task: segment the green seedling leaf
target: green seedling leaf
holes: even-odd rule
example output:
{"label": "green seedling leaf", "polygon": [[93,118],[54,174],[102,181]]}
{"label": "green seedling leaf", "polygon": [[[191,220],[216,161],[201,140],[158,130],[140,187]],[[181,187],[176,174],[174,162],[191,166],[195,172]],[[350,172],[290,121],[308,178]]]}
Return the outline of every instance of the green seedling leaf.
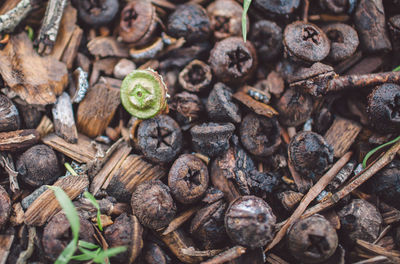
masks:
{"label": "green seedling leaf", "polygon": [[242,21],[242,33],[244,42],[246,42],[247,38],[247,18],[246,18],[248,10],[250,6],[251,2],[251,0],[244,0],[243,4]]}
{"label": "green seedling leaf", "polygon": [[400,71],[400,66],[398,66],[394,69],[393,70],[394,72],[399,71]]}
{"label": "green seedling leaf", "polygon": [[59,256],[55,262],[55,264],[67,264],[73,257],[74,252],[75,252],[77,247],[76,245],[76,241],[72,240],[63,251]]}
{"label": "green seedling leaf", "polygon": [[122,246],[120,247],[116,247],[105,250],[100,252],[93,260],[96,263],[105,263],[105,259],[108,258],[115,256],[118,254],[123,252],[127,250],[127,247]]}
{"label": "green seedling leaf", "polygon": [[74,176],[78,176],[78,175],[69,163],[64,163],[65,168]]}
{"label": "green seedling leaf", "polygon": [[[70,259],[81,261],[85,261],[92,260],[93,258],[92,254],[82,254],[74,256]],[[94,254],[97,255],[101,252],[101,248],[98,248],[95,252],[94,250]]]}
{"label": "green seedling leaf", "polygon": [[101,231],[103,231],[102,222],[101,224],[101,219],[100,214],[101,216],[100,207],[97,201],[94,196],[90,193],[86,191],[84,193],[85,198],[86,198],[94,205],[97,210],[97,223],[100,230]]}
{"label": "green seedling leaf", "polygon": [[80,240],[78,242],[78,246],[81,247],[88,249],[97,249],[101,247],[97,245],[86,241]]}
{"label": "green seedling leaf", "polygon": [[399,136],[394,139],[377,147],[373,149],[369,152],[366,155],[363,161],[363,168],[366,168],[366,165],[369,158],[375,153],[379,150],[387,146],[395,143],[400,140],[400,136]]}

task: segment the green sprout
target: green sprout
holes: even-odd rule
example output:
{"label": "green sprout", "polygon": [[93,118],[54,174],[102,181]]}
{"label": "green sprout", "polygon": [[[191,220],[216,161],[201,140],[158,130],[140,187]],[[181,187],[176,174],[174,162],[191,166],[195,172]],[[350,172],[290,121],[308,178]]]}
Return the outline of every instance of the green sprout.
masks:
{"label": "green sprout", "polygon": [[[68,196],[63,190],[63,189],[57,186],[46,186],[53,191],[68,220],[70,224],[73,237],[72,241],[67,245],[63,251],[59,256],[55,262],[55,264],[67,264],[70,260],[85,261],[91,261],[95,263],[100,263],[104,264],[109,263],[108,258],[112,257],[127,250],[127,248],[123,246],[111,248],[104,251],[100,246],[86,241],[79,240],[80,220],[77,211],[72,202]],[[82,254],[73,256],[77,248]]]}
{"label": "green sprout", "polygon": [[251,0],[244,0],[243,4],[242,21],[242,29],[243,39],[245,43],[247,39],[247,18],[246,18],[248,10],[250,6],[251,2]]}
{"label": "green sprout", "polygon": [[86,191],[85,190],[84,195],[93,205],[97,210],[97,223],[100,230],[101,231],[103,231],[102,222],[101,224],[101,219],[100,214],[101,216],[100,207],[97,201],[94,196],[90,193]]}
{"label": "green sprout", "polygon": [[145,70],[136,70],[127,75],[124,79],[121,86],[120,94],[123,107],[132,115],[140,119],[146,119],[151,118],[161,113],[166,107],[167,88],[161,76],[153,70],[149,69]]}
{"label": "green sprout", "polygon": [[363,168],[366,168],[368,159],[375,153],[379,150],[387,146],[395,143],[400,140],[400,136],[398,136],[398,137],[375,148],[368,152],[364,158],[363,163]]}
{"label": "green sprout", "polygon": [[400,71],[400,64],[399,67],[398,65],[395,69],[391,70],[395,72]]}

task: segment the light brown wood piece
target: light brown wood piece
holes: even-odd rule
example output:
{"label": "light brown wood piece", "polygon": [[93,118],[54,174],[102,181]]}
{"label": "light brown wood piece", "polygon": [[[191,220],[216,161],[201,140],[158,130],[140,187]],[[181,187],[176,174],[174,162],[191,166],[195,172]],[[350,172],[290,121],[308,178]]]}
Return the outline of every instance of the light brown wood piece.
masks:
{"label": "light brown wood piece", "polygon": [[39,124],[36,129],[39,133],[41,138],[45,137],[45,136],[54,131],[54,126],[51,120],[45,115],[42,118],[41,122]]}
{"label": "light brown wood piece", "polygon": [[202,262],[202,264],[222,264],[233,260],[239,257],[245,253],[246,252],[246,248],[241,246],[236,246],[234,247],[229,249],[206,261]]}
{"label": "light brown wood piece", "polygon": [[29,104],[36,105],[42,105],[53,104],[56,100],[56,96],[61,94],[68,82],[68,74],[67,69],[64,63],[60,62],[52,57],[47,56],[43,57],[39,56],[33,48],[32,43],[25,32],[16,35],[12,35],[9,42],[0,52],[0,74],[12,91]]}
{"label": "light brown wood piece", "polygon": [[343,156],[349,149],[354,142],[363,127],[354,121],[348,120],[340,117],[336,117],[333,123],[326,133],[324,137],[329,145],[333,146],[334,152],[334,157],[339,158]]}
{"label": "light brown wood piece", "polygon": [[0,235],[0,264],[5,264],[7,260],[11,247],[13,243],[14,237],[14,235]]}
{"label": "light brown wood piece", "polygon": [[376,245],[373,244],[363,240],[357,239],[356,242],[357,246],[361,247],[361,248],[370,252],[378,255],[382,255],[391,258],[391,257],[398,258],[400,259],[400,251],[394,250],[388,250],[380,246]]}
{"label": "light brown wood piece", "polygon": [[[44,192],[30,205],[25,213],[25,219],[24,221],[26,225],[40,226],[44,225],[50,218],[58,212],[61,208],[52,190],[48,189]],[[89,182],[87,176],[67,176],[69,177],[62,178],[58,180],[54,183],[54,186],[57,186],[63,189],[66,194],[68,195],[71,200],[75,199],[84,189],[88,187]]]}
{"label": "light brown wood piece", "polygon": [[78,140],[76,144],[69,143],[60,137],[53,133],[48,135],[42,139],[43,143],[47,145],[69,157],[79,163],[88,163],[96,159],[96,151],[91,144],[91,140],[82,134],[78,134]]}
{"label": "light brown wood piece", "polygon": [[85,55],[82,53],[78,52],[76,58],[76,63],[77,67],[81,67],[85,72],[89,72],[91,64],[91,62],[89,58]]}
{"label": "light brown wood piece", "polygon": [[77,55],[78,51],[83,35],[83,31],[80,27],[76,26],[74,30],[66,48],[63,54],[61,61],[63,61],[66,65],[69,70],[71,70],[73,66],[74,61]]}
{"label": "light brown wood piece", "polygon": [[90,86],[92,86],[96,84],[99,79],[102,72],[107,75],[111,75],[115,66],[118,62],[117,58],[111,57],[113,58],[106,58],[99,60],[94,61],[93,64],[92,70],[89,81]]}
{"label": "light brown wood piece", "polygon": [[22,224],[23,224],[24,220],[24,213],[23,209],[21,205],[21,203],[17,202],[19,203],[14,203],[12,207],[12,210],[10,218],[10,222],[12,226],[18,226]]}
{"label": "light brown wood piece", "polygon": [[34,129],[28,129],[24,130],[19,130],[7,132],[1,132],[0,135],[0,151],[16,151],[20,150],[25,149],[33,145],[39,141],[40,137],[39,133]]}
{"label": "light brown wood piece", "polygon": [[189,209],[182,213],[178,216],[173,219],[169,224],[162,234],[165,235],[177,229],[195,214],[199,209],[199,207],[197,206]]}
{"label": "light brown wood piece", "polygon": [[246,106],[256,113],[263,116],[269,117],[269,118],[279,114],[278,113],[274,108],[269,105],[265,104],[254,99],[243,91],[239,91],[232,95],[234,96],[232,97],[239,101]]}
{"label": "light brown wood piece", "polygon": [[90,192],[94,195],[96,195],[103,185],[107,180],[111,173],[112,175],[119,168],[131,151],[133,149],[124,141],[123,145],[118,148],[113,154],[108,161],[104,164],[102,168],[96,175],[93,179],[90,186]]}
{"label": "light brown wood piece", "polygon": [[21,1],[17,0],[5,0],[0,6],[0,15],[4,14],[12,9],[16,7],[16,5]]}
{"label": "light brown wood piece", "polygon": [[100,83],[92,87],[91,87],[85,97],[79,105],[77,113],[77,123],[78,131],[85,134],[90,137],[96,137],[102,134],[112,119],[117,108],[120,103],[120,93],[119,89],[112,88],[110,85]]}
{"label": "light brown wood piece", "polygon": [[77,130],[75,123],[74,117],[71,100],[68,94],[64,92],[61,96],[58,97],[57,101],[54,105],[52,111],[54,121],[55,133],[70,143],[76,143],[78,139],[78,135]]}
{"label": "light brown wood piece", "polygon": [[97,37],[93,39],[87,44],[88,49],[92,55],[96,56],[105,57],[129,57],[129,50],[127,46],[122,43],[117,41],[115,38],[111,37]]}

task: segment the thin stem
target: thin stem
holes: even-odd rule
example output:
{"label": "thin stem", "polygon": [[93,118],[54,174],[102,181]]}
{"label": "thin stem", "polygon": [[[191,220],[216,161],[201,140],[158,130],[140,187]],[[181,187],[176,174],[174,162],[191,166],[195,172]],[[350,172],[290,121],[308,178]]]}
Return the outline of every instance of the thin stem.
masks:
{"label": "thin stem", "polygon": [[373,149],[369,152],[366,155],[363,161],[363,168],[364,168],[368,167],[366,165],[369,158],[375,153],[379,150],[387,146],[396,143],[399,139],[400,141],[400,136],[399,136],[394,139],[377,147]]}
{"label": "thin stem", "polygon": [[74,176],[78,176],[78,175],[75,171],[71,166],[70,164],[66,162],[67,163],[64,163],[65,168]]}

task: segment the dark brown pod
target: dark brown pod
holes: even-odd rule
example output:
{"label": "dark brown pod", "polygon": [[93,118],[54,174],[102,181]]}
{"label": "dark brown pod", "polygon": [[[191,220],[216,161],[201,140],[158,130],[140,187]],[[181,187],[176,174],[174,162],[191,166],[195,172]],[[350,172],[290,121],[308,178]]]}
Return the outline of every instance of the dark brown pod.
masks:
{"label": "dark brown pod", "polygon": [[219,122],[228,122],[239,123],[241,120],[241,112],[239,106],[233,101],[232,96],[233,95],[232,91],[229,87],[224,84],[219,82],[215,84],[213,88],[209,94],[208,99],[206,105],[207,112],[209,117],[212,121]]}
{"label": "dark brown pod", "polygon": [[11,201],[9,196],[5,189],[0,185],[0,230],[6,225],[10,216],[11,210]]}
{"label": "dark brown pod", "polygon": [[20,119],[18,111],[16,107],[10,99],[6,96],[2,94],[0,94],[0,132],[4,132],[9,131],[18,130],[20,126]]}
{"label": "dark brown pod", "polygon": [[51,184],[61,175],[61,171],[56,153],[49,147],[46,145],[40,144],[32,147],[25,151],[18,159],[16,164],[16,168],[19,174],[20,179],[26,183],[33,187],[38,187],[45,184]]}
{"label": "dark brown pod", "polygon": [[331,226],[330,222],[320,215],[315,215],[298,221],[289,229],[287,236],[287,240],[289,251],[295,258],[305,263],[323,263],[334,254],[338,245],[338,237],[335,229]]}
{"label": "dark brown pod", "polygon": [[[51,260],[51,261],[55,261],[68,244],[70,243],[73,238],[70,228],[70,224],[67,218],[63,212],[59,212],[51,218],[51,219],[44,228],[42,242],[43,248],[47,258]],[[93,227],[91,223],[87,220],[81,217],[80,218],[80,224],[79,237],[81,240],[93,243],[95,242],[93,236],[95,232]]]}
{"label": "dark brown pod", "polygon": [[258,63],[256,52],[250,41],[244,42],[242,38],[238,37],[230,37],[216,43],[210,54],[209,63],[217,79],[228,84],[240,83],[248,79],[252,74],[256,68]]}
{"label": "dark brown pod", "polygon": [[281,142],[280,135],[280,129],[277,120],[273,118],[269,118],[251,113],[250,112],[243,120],[240,127],[240,139],[244,147],[252,154],[259,157],[266,157],[272,155],[278,148]]}
{"label": "dark brown pod", "polygon": [[210,66],[203,62],[199,60],[194,60],[188,64],[179,74],[179,83],[185,90],[196,93],[206,90],[210,84],[212,79],[212,75]]}
{"label": "dark brown pod", "polygon": [[389,19],[388,25],[391,37],[392,44],[393,48],[393,50],[398,51],[400,50],[400,14],[394,16]]}
{"label": "dark brown pod", "polygon": [[299,6],[300,2],[300,0],[278,0],[280,1],[275,0],[271,1],[272,0],[256,0],[254,4],[257,7],[264,11],[268,14],[283,16],[286,15],[293,13]]}
{"label": "dark brown pod", "polygon": [[174,198],[181,203],[185,204],[189,204],[193,203],[197,201],[203,197],[207,189],[209,181],[208,169],[201,159],[191,154],[184,154],[177,158],[171,167],[168,176],[168,185]]}
{"label": "dark brown pod", "polygon": [[197,121],[200,117],[204,107],[199,97],[196,95],[185,91],[185,92],[175,94],[172,99],[169,105],[171,110],[174,115],[175,119],[182,125],[190,124],[191,123]]}
{"label": "dark brown pod", "polygon": [[342,23],[334,23],[323,27],[323,30],[329,39],[331,47],[327,58],[334,62],[338,62],[346,59],[355,53],[359,44],[359,41],[357,31],[350,26],[346,24]]}
{"label": "dark brown pod", "polygon": [[142,237],[143,233],[143,228],[136,217],[132,215],[127,215],[125,212],[115,219],[114,223],[106,228],[104,232],[104,236],[110,248],[121,246],[126,246],[127,250],[124,252],[119,254],[111,259],[112,263],[125,263],[129,264],[134,262],[134,261],[140,253],[142,249],[143,245],[143,241]]}
{"label": "dark brown pod", "polygon": [[316,133],[306,131],[298,133],[292,138],[288,147],[288,157],[291,163],[294,167],[296,171],[309,178],[314,179],[318,176],[321,176],[328,168],[333,162],[333,149],[325,140],[322,136]]}
{"label": "dark brown pod", "polygon": [[146,264],[167,264],[171,263],[171,260],[169,256],[162,250],[160,246],[155,243],[150,242],[146,240],[143,257],[145,261]]}
{"label": "dark brown pod", "polygon": [[154,7],[151,2],[142,0],[134,0],[136,1],[131,1],[125,6],[121,12],[121,17],[119,29],[119,34],[123,41],[126,42],[135,44],[137,46],[144,45],[148,43],[155,32],[157,27],[157,15]]}
{"label": "dark brown pod", "polygon": [[283,36],[282,32],[282,28],[272,21],[266,20],[259,20],[252,26],[252,30],[249,39],[251,40],[257,51],[258,56],[260,59],[260,63],[267,63],[271,61],[281,54],[282,48],[282,40]]}
{"label": "dark brown pod", "polygon": [[143,226],[156,230],[164,227],[168,225],[171,220],[175,217],[176,210],[176,206],[171,196],[169,187],[164,184],[159,180],[155,180],[140,184],[136,189],[132,195],[131,201],[131,205],[133,213],[138,219]]}
{"label": "dark brown pod", "polygon": [[296,126],[300,125],[309,119],[311,115],[313,108],[313,103],[312,98],[309,94],[301,93],[295,89],[287,89],[281,97],[277,103],[276,108],[279,113],[279,121],[282,125],[287,126]]}

